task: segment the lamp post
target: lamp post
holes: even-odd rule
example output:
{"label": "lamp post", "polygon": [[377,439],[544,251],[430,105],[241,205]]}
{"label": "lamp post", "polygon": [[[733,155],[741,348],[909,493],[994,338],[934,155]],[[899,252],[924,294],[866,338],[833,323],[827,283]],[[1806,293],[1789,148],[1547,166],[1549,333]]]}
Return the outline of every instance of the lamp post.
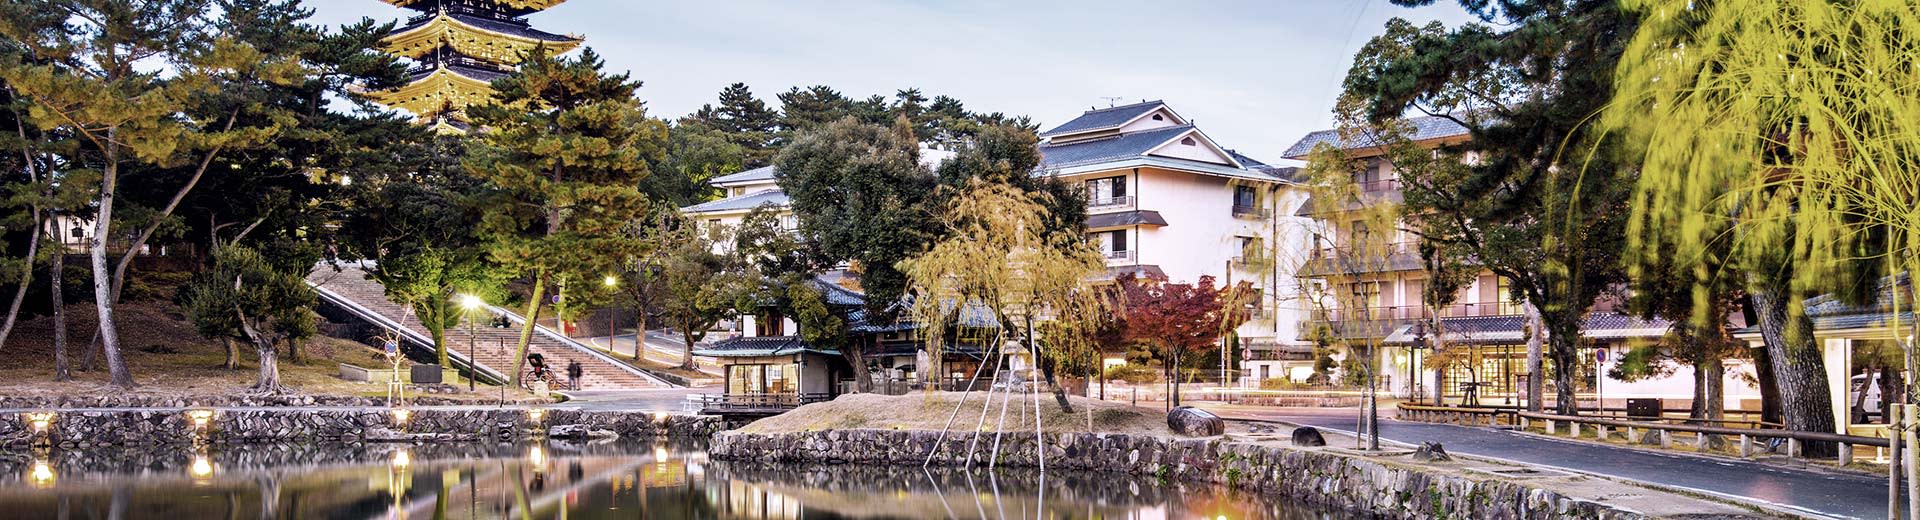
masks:
{"label": "lamp post", "polygon": [[1418,403],[1419,397],[1416,387],[1418,382],[1416,367],[1416,351],[1426,348],[1427,340],[1426,321],[1416,321],[1413,325],[1413,340],[1409,347],[1409,354],[1407,364],[1408,376],[1407,380],[1409,400]]}
{"label": "lamp post", "polygon": [[[608,350],[609,354],[617,354],[615,347],[615,317],[611,303],[608,308],[608,320],[609,324],[608,335]],[[610,291],[617,286],[618,280],[614,275],[608,275],[603,278],[603,285]],[[639,343],[640,339],[639,334],[643,331],[636,331],[636,358],[639,353]]]}
{"label": "lamp post", "polygon": [[459,304],[465,311],[469,336],[469,376],[469,392],[475,391],[475,378],[477,377],[476,338],[474,313],[485,306],[485,302],[478,297],[470,294],[464,294],[459,297]]}

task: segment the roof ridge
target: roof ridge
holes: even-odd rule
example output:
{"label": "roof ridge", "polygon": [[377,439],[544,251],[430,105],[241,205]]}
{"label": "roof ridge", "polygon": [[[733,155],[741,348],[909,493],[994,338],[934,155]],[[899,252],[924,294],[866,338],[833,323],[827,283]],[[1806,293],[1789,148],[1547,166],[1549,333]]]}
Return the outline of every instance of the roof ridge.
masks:
{"label": "roof ridge", "polygon": [[1146,100],[1139,102],[1102,108],[1091,109],[1083,112],[1083,114],[1089,114],[1120,109],[1131,108],[1145,105],[1156,104],[1164,104],[1164,100],[1157,99],[1153,100]]}

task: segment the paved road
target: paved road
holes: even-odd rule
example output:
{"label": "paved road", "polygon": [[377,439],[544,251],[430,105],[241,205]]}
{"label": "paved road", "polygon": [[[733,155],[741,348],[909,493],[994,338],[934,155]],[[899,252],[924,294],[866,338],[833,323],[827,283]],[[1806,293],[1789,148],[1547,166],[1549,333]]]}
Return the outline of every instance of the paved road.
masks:
{"label": "paved road", "polygon": [[[684,349],[678,337],[658,331],[648,331],[646,343],[646,359],[663,364],[676,364],[681,361]],[[631,333],[615,336],[611,353],[624,359],[630,359],[634,351],[634,337]],[[707,373],[716,377],[720,375],[719,368],[714,359],[696,356],[695,361],[700,371]],[[584,338],[590,344],[605,350],[607,343],[607,337],[603,336]]]}
{"label": "paved road", "polygon": [[[1759,501],[1829,516],[1849,518],[1885,518],[1886,484],[1884,479],[1781,468],[1772,465],[1669,454],[1538,437],[1491,428],[1400,421],[1381,418],[1381,438],[1413,444],[1429,441],[1441,442],[1449,452],[1492,457],[1697,490],[1741,500]],[[1349,432],[1355,428],[1359,409],[1322,409],[1207,406],[1231,417],[1271,419]]]}

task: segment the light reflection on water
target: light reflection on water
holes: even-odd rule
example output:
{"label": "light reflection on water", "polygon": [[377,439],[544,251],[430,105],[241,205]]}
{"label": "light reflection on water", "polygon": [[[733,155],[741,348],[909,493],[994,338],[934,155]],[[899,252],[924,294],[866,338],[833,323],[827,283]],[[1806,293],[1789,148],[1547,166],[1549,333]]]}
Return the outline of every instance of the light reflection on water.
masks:
{"label": "light reflection on water", "polygon": [[698,443],[609,442],[586,444],[555,442],[514,444],[217,446],[153,451],[125,448],[61,452],[0,453],[0,518],[323,519],[605,519],[1026,518],[1069,519],[1317,519],[1341,517],[1309,506],[1201,485],[1163,484],[1148,476],[1053,471],[1043,476],[1032,470],[972,471],[860,465],[800,465],[710,460]]}

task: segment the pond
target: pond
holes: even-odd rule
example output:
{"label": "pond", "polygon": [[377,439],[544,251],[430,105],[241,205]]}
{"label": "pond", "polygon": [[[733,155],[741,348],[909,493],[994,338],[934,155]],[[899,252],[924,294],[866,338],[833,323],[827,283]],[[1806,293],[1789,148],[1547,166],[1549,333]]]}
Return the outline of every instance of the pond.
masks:
{"label": "pond", "polygon": [[709,460],[699,443],[619,441],[583,444],[555,441],[523,444],[350,445],[249,445],[177,448],[160,452],[126,449],[0,453],[0,518],[117,518],[436,519],[566,518],[737,519],[1045,518],[1050,519],[1322,519],[1348,516],[1305,505],[1206,485],[1162,483],[1150,476],[1003,469],[996,471],[856,465],[793,465]]}

